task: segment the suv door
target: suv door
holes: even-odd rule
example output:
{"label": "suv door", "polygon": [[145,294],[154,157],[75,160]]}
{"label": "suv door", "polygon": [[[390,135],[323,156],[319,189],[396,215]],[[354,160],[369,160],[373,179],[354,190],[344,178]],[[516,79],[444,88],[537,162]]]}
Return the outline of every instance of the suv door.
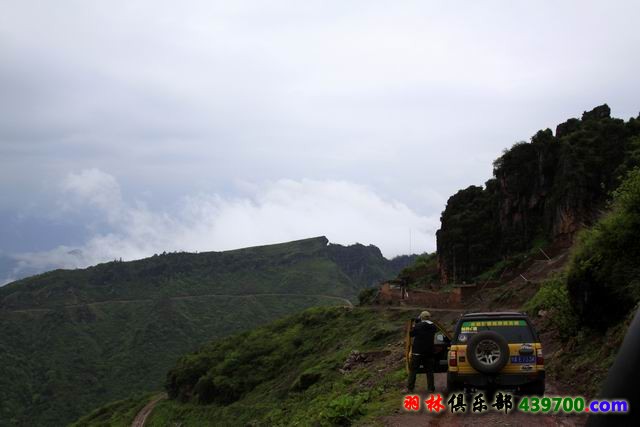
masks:
{"label": "suv door", "polygon": [[[432,319],[431,320],[436,326],[438,330],[434,336],[434,373],[440,373],[447,372],[448,368],[448,353],[451,342],[451,337],[442,325]],[[405,328],[405,364],[407,372],[409,371],[412,349],[412,339],[410,335],[410,332],[415,325],[416,319],[411,319],[407,321]],[[422,373],[426,373],[426,368],[422,365],[417,372]]]}

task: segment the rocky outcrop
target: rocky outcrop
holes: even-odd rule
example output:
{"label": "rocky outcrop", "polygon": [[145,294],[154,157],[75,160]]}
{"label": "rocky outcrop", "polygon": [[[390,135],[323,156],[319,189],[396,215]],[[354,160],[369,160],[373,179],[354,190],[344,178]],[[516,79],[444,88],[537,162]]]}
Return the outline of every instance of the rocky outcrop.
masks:
{"label": "rocky outcrop", "polygon": [[575,131],[579,128],[580,124],[580,119],[572,118],[556,126],[556,138],[560,138],[566,135]]}
{"label": "rocky outcrop", "polygon": [[582,121],[597,120],[605,119],[610,117],[611,112],[610,107],[606,104],[597,107],[590,111],[584,111],[582,117]]}
{"label": "rocky outcrop", "polygon": [[437,234],[438,262],[441,280],[445,282],[469,280],[500,260],[512,254],[527,251],[533,246],[558,240],[570,244],[577,231],[595,221],[605,207],[611,191],[615,189],[626,172],[640,163],[640,120],[633,118],[626,122],[610,117],[610,108],[605,104],[584,113],[581,119],[572,118],[557,126],[555,137],[550,129],[538,131],[529,141],[517,143],[494,162],[494,178],[486,182],[484,187],[472,186],[453,195],[449,200],[441,218],[441,227]]}
{"label": "rocky outcrop", "polygon": [[383,281],[395,277],[404,268],[412,263],[416,256],[404,256],[388,260],[384,257],[379,248],[373,245],[366,246],[358,243],[348,246],[344,246],[337,244],[328,244],[326,248],[327,256],[340,267],[340,270],[360,289],[375,286]]}

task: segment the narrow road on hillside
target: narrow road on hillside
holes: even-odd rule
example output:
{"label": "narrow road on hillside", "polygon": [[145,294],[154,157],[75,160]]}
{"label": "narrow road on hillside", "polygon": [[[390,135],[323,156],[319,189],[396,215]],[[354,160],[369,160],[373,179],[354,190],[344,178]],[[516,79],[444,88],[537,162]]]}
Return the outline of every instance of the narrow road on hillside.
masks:
{"label": "narrow road on hillside", "polygon": [[[320,294],[307,294],[285,293],[259,293],[257,294],[213,294],[185,295],[177,296],[168,298],[171,300],[177,300],[220,297],[247,298],[265,296],[288,297],[312,297],[336,300],[342,302],[351,307],[354,305],[349,300],[343,297]],[[115,303],[130,303],[153,302],[155,299],[148,298],[146,299],[115,300],[109,300],[76,304],[70,304],[57,306],[46,308],[12,309],[5,311],[12,312],[39,312],[54,311],[55,309],[74,308],[89,306],[101,305]]]}
{"label": "narrow road on hillside", "polygon": [[156,404],[161,401],[167,398],[167,394],[161,394],[156,396],[146,405],[140,411],[136,416],[131,425],[131,427],[144,427],[147,419],[153,410]]}

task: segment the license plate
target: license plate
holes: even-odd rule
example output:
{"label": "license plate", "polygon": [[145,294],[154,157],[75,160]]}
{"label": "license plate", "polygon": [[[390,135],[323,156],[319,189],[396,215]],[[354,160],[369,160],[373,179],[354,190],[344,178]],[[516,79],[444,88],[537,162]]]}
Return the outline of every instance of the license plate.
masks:
{"label": "license plate", "polygon": [[535,356],[530,355],[528,356],[524,356],[518,355],[516,356],[511,356],[511,363],[534,363],[535,361]]}

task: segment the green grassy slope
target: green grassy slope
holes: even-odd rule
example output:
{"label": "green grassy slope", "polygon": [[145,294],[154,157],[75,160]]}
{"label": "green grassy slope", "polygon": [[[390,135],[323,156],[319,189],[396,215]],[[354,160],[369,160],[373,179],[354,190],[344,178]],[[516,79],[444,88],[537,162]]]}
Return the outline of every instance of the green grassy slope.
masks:
{"label": "green grassy slope", "polygon": [[[184,253],[168,254],[133,262],[113,262],[82,270],[65,271],[60,270],[21,280],[0,289],[0,425],[63,425],[91,409],[113,400],[125,398],[131,394],[160,388],[165,374],[179,356],[213,339],[249,329],[312,306],[346,304],[342,298],[354,299],[360,289],[371,284],[369,280],[391,278],[398,270],[381,256],[377,248],[358,245],[339,249],[350,257],[337,253],[324,237],[282,244],[218,253],[188,254]],[[356,276],[351,271],[374,273]]]}
{"label": "green grassy slope", "polygon": [[[313,308],[253,330],[207,344],[197,352],[182,357],[167,376],[167,390],[171,399],[158,404],[148,420],[147,426],[229,426],[245,425],[264,426],[291,425],[347,425],[351,423],[367,423],[396,409],[400,403],[400,390],[406,379],[401,343],[404,323],[409,315],[406,311],[359,307],[351,308],[335,307],[331,308]],[[125,401],[104,407],[81,419],[75,426],[126,425],[135,415],[131,407],[143,407],[149,396],[137,400]],[[355,349],[367,358],[341,373],[347,359]]]}

